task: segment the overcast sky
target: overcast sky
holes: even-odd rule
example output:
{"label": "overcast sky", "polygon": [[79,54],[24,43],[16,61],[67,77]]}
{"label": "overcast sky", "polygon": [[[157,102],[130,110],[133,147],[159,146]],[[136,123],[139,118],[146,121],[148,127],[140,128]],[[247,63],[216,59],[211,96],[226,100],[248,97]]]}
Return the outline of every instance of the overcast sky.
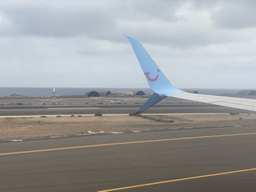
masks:
{"label": "overcast sky", "polygon": [[214,1],[164,0],[129,0],[125,1],[97,0],[90,1],[80,0],[11,0],[0,0],[0,87],[75,87],[148,88],[146,80],[127,38],[121,35],[125,34],[138,38],[161,69],[176,86],[182,88],[205,88],[256,89],[256,63],[255,59],[256,41],[256,1],[252,0],[237,1],[233,0]]}

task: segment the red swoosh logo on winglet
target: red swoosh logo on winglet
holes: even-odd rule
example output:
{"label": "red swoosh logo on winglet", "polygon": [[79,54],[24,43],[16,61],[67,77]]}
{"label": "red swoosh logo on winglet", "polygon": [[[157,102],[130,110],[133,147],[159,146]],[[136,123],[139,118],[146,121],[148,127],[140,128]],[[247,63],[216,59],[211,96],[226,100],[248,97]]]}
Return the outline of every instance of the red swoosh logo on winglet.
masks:
{"label": "red swoosh logo on winglet", "polygon": [[[158,75],[153,79],[150,78],[149,75],[151,73],[147,72],[144,74],[147,76],[148,80],[150,80],[152,82],[156,81],[158,79]],[[157,71],[158,72],[160,72],[159,68]]]}

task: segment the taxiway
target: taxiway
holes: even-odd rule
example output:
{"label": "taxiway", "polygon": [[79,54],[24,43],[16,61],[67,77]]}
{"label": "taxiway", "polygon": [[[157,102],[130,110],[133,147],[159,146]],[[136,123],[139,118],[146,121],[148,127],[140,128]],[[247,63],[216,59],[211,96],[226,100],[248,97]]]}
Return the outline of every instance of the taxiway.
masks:
{"label": "taxiway", "polygon": [[133,133],[116,135],[100,135],[72,138],[50,139],[20,142],[9,142],[0,144],[0,191],[99,191],[103,192],[112,191],[212,191],[254,191],[256,187],[256,152],[255,143],[256,131],[255,126],[245,126],[241,127],[234,127],[202,129]]}

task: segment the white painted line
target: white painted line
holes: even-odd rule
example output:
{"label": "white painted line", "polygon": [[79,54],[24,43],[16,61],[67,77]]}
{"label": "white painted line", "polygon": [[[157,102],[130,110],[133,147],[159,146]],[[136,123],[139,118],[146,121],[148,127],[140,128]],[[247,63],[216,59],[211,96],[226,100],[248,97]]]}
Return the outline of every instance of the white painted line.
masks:
{"label": "white painted line", "polygon": [[111,132],[109,133],[116,134],[123,134],[125,132]]}
{"label": "white painted line", "polygon": [[7,112],[12,111],[30,111],[37,110],[41,111],[42,110],[46,110],[46,108],[42,109],[38,109],[34,108],[35,109],[4,109],[0,110],[2,112],[3,111],[4,112],[9,111]]}
{"label": "white painted line", "polygon": [[99,132],[95,132],[98,133],[105,133],[105,131],[101,131]]}
{"label": "white painted line", "polygon": [[106,132],[104,131],[100,131],[98,132],[86,131],[90,134],[102,134]]}
{"label": "white painted line", "polygon": [[75,110],[84,109],[82,110],[87,109],[99,109],[99,107],[78,107],[76,108],[46,108],[49,110]]}
{"label": "white painted line", "polygon": [[96,132],[88,131],[86,131],[90,134],[96,134]]}

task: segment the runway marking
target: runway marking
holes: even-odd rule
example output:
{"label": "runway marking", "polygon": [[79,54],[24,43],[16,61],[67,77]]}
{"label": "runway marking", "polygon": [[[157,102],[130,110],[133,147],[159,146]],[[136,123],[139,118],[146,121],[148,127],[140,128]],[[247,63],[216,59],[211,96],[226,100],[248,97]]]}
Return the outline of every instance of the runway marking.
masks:
{"label": "runway marking", "polygon": [[205,175],[189,177],[185,178],[176,179],[163,181],[150,183],[143,184],[130,186],[123,187],[110,189],[98,191],[99,192],[108,192],[122,190],[136,188],[142,187],[155,185],[169,183],[181,181],[191,180],[195,179],[211,177],[225,175],[237,173],[247,172],[251,171],[255,171],[256,169],[256,168],[249,168],[251,169],[246,169],[233,171],[218,173]]}
{"label": "runway marking", "polygon": [[64,108],[46,108],[49,110],[64,110],[62,109],[69,110],[76,110],[83,109],[81,110],[87,109],[91,109],[89,110],[94,109],[99,109],[99,107],[80,107],[74,108],[76,107],[71,108],[73,107],[68,108],[62,107]]}
{"label": "runway marking", "polygon": [[209,138],[226,137],[243,136],[252,135],[256,135],[256,132],[252,133],[247,133],[233,134],[219,135],[201,136],[192,137],[176,138],[163,139],[153,140],[135,141],[127,142],[113,143],[99,144],[80,146],[67,147],[57,148],[45,149],[26,151],[10,152],[4,153],[0,153],[0,156],[12,155],[19,154],[25,154],[32,153],[45,152],[56,151],[74,149],[80,149],[85,148],[100,147],[107,146],[124,145],[132,144],[145,143],[158,142],[171,141],[186,140],[199,139]]}

